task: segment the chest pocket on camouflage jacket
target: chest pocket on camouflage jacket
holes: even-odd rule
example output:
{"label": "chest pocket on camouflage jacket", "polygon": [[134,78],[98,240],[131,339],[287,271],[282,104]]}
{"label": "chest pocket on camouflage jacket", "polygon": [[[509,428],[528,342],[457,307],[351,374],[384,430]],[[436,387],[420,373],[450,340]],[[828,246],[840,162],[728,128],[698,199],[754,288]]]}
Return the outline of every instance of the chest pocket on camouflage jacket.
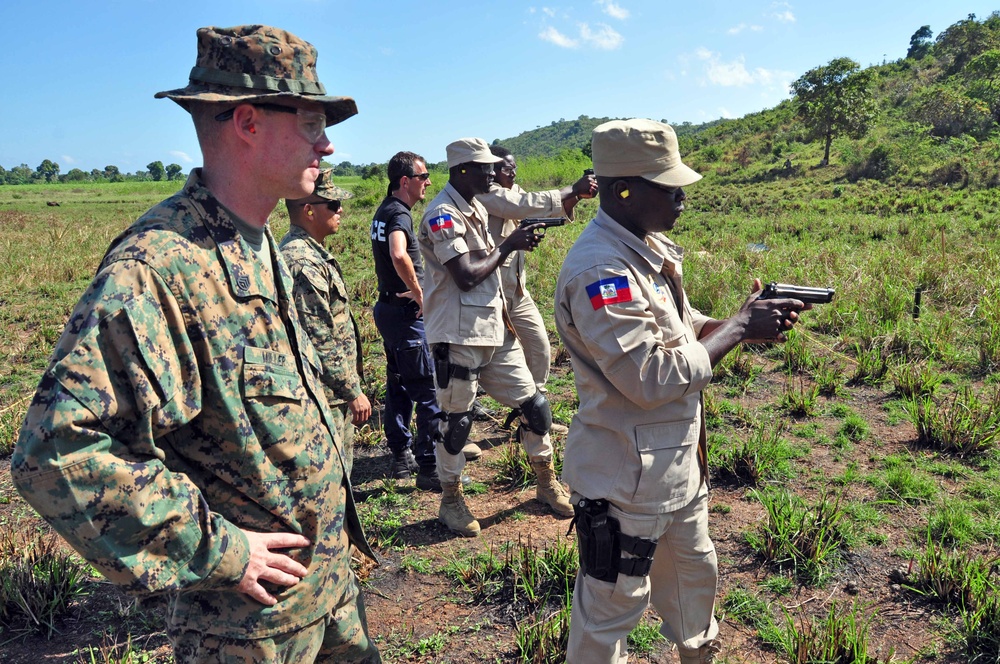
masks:
{"label": "chest pocket on camouflage jacket", "polygon": [[300,417],[301,406],[307,396],[294,356],[250,346],[244,348],[244,361],[242,374],[244,407],[266,459],[246,459],[250,464],[256,467],[254,474],[263,472],[268,460],[275,468],[279,478],[292,479],[308,474],[313,467],[313,463],[308,445],[313,436],[301,436]]}

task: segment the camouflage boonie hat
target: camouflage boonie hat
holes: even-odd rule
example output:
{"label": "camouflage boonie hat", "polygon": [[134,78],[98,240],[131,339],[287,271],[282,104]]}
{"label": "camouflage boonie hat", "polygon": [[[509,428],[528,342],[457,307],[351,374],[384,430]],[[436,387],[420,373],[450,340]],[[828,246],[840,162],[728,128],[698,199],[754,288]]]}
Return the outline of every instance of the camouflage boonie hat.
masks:
{"label": "camouflage boonie hat", "polygon": [[337,186],[333,182],[333,177],[332,168],[320,169],[320,173],[315,183],[314,193],[298,199],[288,199],[288,203],[299,203],[306,202],[314,196],[330,201],[342,201],[353,197],[353,194],[347,190]]}
{"label": "camouflage boonie hat", "polygon": [[351,192],[338,186],[333,183],[333,176],[332,169],[321,169],[315,185],[314,195],[327,200],[338,200],[342,201],[354,197]]}
{"label": "camouflage boonie hat", "polygon": [[248,103],[281,99],[305,99],[323,104],[328,126],[341,122],[358,113],[354,98],[341,96],[328,96],[316,73],[317,50],[311,44],[284,30],[264,25],[246,25],[229,28],[205,27],[198,29],[198,55],[189,77],[189,85],[184,88],[155,93],[155,98],[170,98],[188,111],[187,102],[198,101],[221,103]]}

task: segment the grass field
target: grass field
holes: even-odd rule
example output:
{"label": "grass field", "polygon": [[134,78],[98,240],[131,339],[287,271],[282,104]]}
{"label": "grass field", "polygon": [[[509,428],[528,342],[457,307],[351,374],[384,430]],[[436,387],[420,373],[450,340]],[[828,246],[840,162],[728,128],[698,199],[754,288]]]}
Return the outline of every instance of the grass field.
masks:
{"label": "grass field", "polygon": [[[1000,249],[996,190],[897,190],[864,181],[850,185],[823,175],[799,172],[790,177],[722,185],[711,176],[689,188],[687,208],[671,238],[686,248],[685,287],[694,306],[722,318],[742,303],[753,279],[837,288],[835,302],[814,308],[784,346],[740,348],[722,362],[705,397],[711,440],[713,535],[720,549],[719,616],[724,625],[724,662],[874,662],[891,661],[1000,662],[1000,602],[997,598],[996,543],[1000,533],[1000,398],[995,378],[1000,362]],[[181,186],[174,183],[0,186],[0,459],[8,458],[27,404],[63,324],[111,239],[147,208]],[[444,589],[456,606],[507,602],[503,593],[483,594],[484,583],[518,583],[525,568],[482,559],[483,546],[461,549],[434,528],[434,503],[396,487],[371,464],[354,478],[371,538],[385,557],[382,569],[359,571],[373,595],[372,628],[388,661],[559,661],[569,598],[559,584],[575,572],[575,543],[562,537],[567,552],[540,544],[521,554],[557,575],[541,598],[517,606],[525,614],[505,625],[493,614],[487,626],[386,628],[378,597],[393,573]],[[383,350],[369,312],[376,296],[367,227],[386,183],[353,179],[341,232],[329,242],[346,273],[363,338],[368,394],[378,408],[384,389]],[[597,205],[581,203],[576,224],[551,231],[529,262],[529,287],[551,331],[556,361],[550,390],[557,419],[569,423],[576,406],[571,374],[552,322],[553,290],[561,260]],[[130,629],[114,631],[115,645],[101,645],[109,630],[87,635],[62,661],[130,661],[125,654],[163,659],[162,640],[147,648],[137,640],[158,630],[136,609]],[[46,630],[20,623],[10,588],[0,591],[0,648],[42,649]],[[570,182],[587,163],[569,159],[522,163],[519,181],[530,190]],[[9,485],[9,475],[0,484],[0,525],[31,540],[40,525]],[[518,460],[500,448],[480,473],[484,491],[503,494]],[[502,519],[507,541],[488,540],[495,553],[522,545],[521,531],[540,533],[543,519],[522,513]],[[671,662],[647,620],[633,636],[638,661]],[[380,434],[375,418],[358,433],[363,456],[377,457]],[[0,572],[25,566],[19,549],[0,538]],[[51,623],[60,632],[87,604],[76,596]],[[471,651],[471,636],[493,639],[493,655]],[[480,579],[475,595],[463,564],[498,576]],[[278,238],[288,227],[281,208],[272,217],[272,230]],[[444,184],[445,173],[434,172],[428,199]],[[27,567],[40,575],[37,559]]]}

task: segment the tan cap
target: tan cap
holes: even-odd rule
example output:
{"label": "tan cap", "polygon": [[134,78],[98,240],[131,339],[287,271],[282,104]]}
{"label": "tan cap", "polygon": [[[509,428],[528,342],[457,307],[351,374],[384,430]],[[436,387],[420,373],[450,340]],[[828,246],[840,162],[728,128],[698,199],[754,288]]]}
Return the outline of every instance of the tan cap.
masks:
{"label": "tan cap", "polygon": [[676,134],[670,125],[647,119],[612,120],[597,126],[592,133],[592,157],[595,175],[609,177],[640,176],[648,180],[670,187],[680,187],[689,185],[701,179],[701,175],[681,162]]}
{"label": "tan cap", "polygon": [[298,199],[291,199],[290,202],[297,203],[304,201],[315,196],[322,199],[330,201],[341,201],[352,198],[353,194],[349,191],[333,184],[333,168],[320,169],[320,173],[315,183],[314,193]]}
{"label": "tan cap", "polygon": [[323,105],[328,126],[338,123],[358,113],[354,99],[342,96],[328,96],[316,73],[316,48],[287,31],[263,25],[246,25],[229,28],[204,27],[197,30],[198,48],[196,64],[189,74],[189,85],[183,88],[155,93],[155,98],[170,98],[187,110],[187,102],[196,101],[237,104],[284,99],[306,99]]}
{"label": "tan cap", "polygon": [[449,168],[468,162],[481,163],[502,163],[503,159],[492,154],[487,143],[481,138],[463,138],[446,145],[447,164]]}

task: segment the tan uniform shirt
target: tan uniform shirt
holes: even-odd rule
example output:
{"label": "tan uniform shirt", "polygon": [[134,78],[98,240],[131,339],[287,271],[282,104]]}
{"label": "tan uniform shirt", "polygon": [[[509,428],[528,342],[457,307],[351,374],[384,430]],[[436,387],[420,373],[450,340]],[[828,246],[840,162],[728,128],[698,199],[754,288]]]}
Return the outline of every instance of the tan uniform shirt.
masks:
{"label": "tan uniform shirt", "polygon": [[[476,200],[482,204],[489,214],[488,221],[489,232],[495,245],[499,245],[515,230],[522,219],[529,217],[562,217],[564,213],[561,196],[558,190],[539,192],[527,192],[514,182],[510,190],[494,183],[488,193],[477,196]],[[526,285],[524,268],[525,260],[523,251],[514,251],[505,259],[500,268],[502,286],[507,302],[508,308],[512,308],[514,300],[526,292]]]}
{"label": "tan uniform shirt", "polygon": [[478,201],[467,202],[449,183],[429,205],[421,221],[418,233],[418,242],[426,265],[422,285],[424,292],[424,316],[426,336],[429,344],[440,343],[487,346],[499,346],[503,344],[505,329],[502,315],[503,307],[499,271],[495,271],[469,291],[462,291],[451,276],[445,264],[458,256],[475,251],[491,252],[495,247],[487,228],[488,213]]}
{"label": "tan uniform shirt", "polygon": [[700,391],[711,381],[712,369],[708,351],[697,341],[700,329],[710,319],[691,307],[681,285],[682,249],[658,232],[648,235],[644,243],[600,210],[567,254],[557,282],[555,315],[558,332],[571,357],[580,404],[567,438],[563,474],[573,491],[593,499],[606,498],[628,512],[657,513],[673,511],[689,503],[702,487],[698,448],[704,437]]}

